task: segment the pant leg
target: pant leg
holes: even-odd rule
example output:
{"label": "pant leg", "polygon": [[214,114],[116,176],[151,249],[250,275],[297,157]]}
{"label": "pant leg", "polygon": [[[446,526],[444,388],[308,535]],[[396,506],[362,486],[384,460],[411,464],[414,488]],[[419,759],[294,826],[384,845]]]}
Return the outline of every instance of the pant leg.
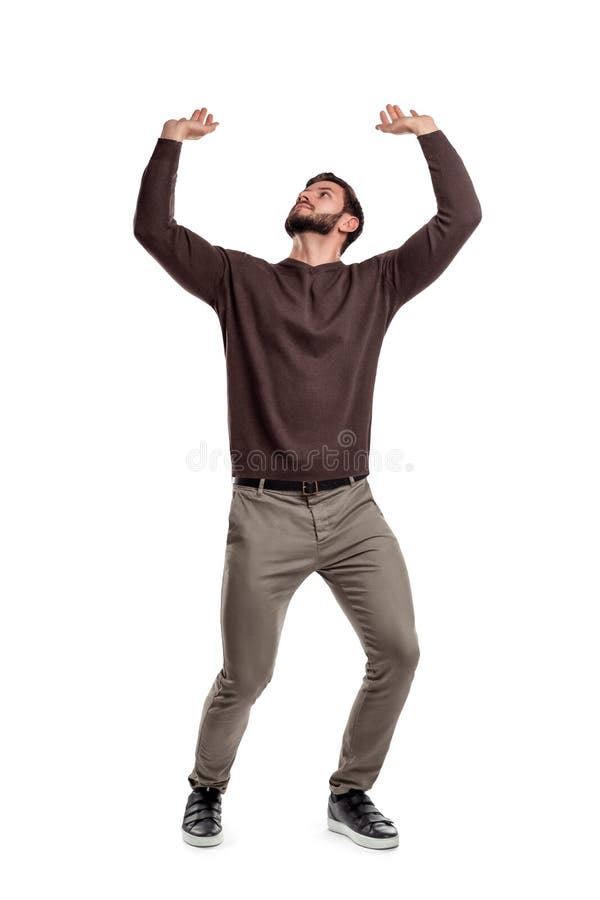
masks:
{"label": "pant leg", "polygon": [[221,594],[221,631],[223,647],[223,664],[204,702],[196,745],[194,769],[187,778],[192,788],[202,785],[215,787],[225,793],[229,780],[232,766],[249,719],[251,707],[272,678],[281,633],[289,602],[297,588],[314,567],[314,544],[311,540],[310,520],[298,501],[290,503],[275,494],[257,494],[255,487],[233,486]]}
{"label": "pant leg", "polygon": [[419,650],[409,577],[399,543],[374,500],[365,479],[365,486],[355,490],[356,501],[352,510],[346,509],[336,528],[330,529],[334,538],[325,554],[326,563],[317,570],[327,583],[358,636],[367,658],[363,681],[353,704],[343,737],[337,770],[330,777],[330,789],[337,794],[353,788],[368,790],[377,778],[389,748],[398,718],[408,695],[419,659]]}

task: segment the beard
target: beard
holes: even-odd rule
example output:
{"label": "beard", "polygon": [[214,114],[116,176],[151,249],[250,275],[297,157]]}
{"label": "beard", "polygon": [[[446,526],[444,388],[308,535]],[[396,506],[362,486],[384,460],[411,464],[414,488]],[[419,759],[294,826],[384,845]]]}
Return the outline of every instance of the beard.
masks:
{"label": "beard", "polygon": [[310,208],[293,208],[285,222],[285,229],[288,235],[293,238],[297,234],[310,232],[325,235],[329,235],[343,214],[343,212],[338,214],[315,214]]}

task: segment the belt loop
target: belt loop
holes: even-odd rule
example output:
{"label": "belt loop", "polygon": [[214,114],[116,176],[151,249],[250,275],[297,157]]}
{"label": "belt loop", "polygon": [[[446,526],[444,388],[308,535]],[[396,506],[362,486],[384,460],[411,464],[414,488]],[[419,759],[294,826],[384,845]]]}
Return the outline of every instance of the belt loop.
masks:
{"label": "belt loop", "polygon": [[349,476],[350,483],[351,485],[354,484],[355,480],[354,476]]}
{"label": "belt loop", "polygon": [[262,495],[263,491],[263,487],[266,479],[265,478],[261,478],[259,484],[257,488],[257,493],[259,496]]}

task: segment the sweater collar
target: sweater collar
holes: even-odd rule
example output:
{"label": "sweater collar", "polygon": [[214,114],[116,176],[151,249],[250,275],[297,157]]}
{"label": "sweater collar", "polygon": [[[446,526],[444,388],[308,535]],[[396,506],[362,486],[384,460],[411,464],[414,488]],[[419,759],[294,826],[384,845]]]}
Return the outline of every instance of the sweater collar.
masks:
{"label": "sweater collar", "polygon": [[305,262],[294,258],[287,258],[280,261],[277,265],[287,265],[292,267],[301,268],[312,271],[345,267],[345,263],[340,260],[322,264],[316,266],[312,266]]}

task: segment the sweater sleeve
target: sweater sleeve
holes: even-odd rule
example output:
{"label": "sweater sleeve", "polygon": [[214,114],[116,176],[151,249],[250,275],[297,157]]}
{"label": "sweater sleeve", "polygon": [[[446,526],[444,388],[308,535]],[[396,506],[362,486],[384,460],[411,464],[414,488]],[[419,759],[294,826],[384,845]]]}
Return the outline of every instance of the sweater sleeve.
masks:
{"label": "sweater sleeve", "polygon": [[169,139],[159,138],[142,177],[134,217],[134,236],[139,242],[184,289],[206,302],[218,312],[218,308],[228,262],[225,250],[221,247],[213,245],[191,230],[177,223],[174,217],[175,187],[182,142]]}
{"label": "sweater sleeve", "polygon": [[437,212],[429,221],[414,233],[398,248],[379,255],[382,275],[389,285],[388,323],[401,305],[416,295],[438,278],[446,268],[476,228],[482,217],[481,207],[469,175],[460,157],[444,133],[441,129],[418,136],[419,143],[428,165],[437,204]]}

